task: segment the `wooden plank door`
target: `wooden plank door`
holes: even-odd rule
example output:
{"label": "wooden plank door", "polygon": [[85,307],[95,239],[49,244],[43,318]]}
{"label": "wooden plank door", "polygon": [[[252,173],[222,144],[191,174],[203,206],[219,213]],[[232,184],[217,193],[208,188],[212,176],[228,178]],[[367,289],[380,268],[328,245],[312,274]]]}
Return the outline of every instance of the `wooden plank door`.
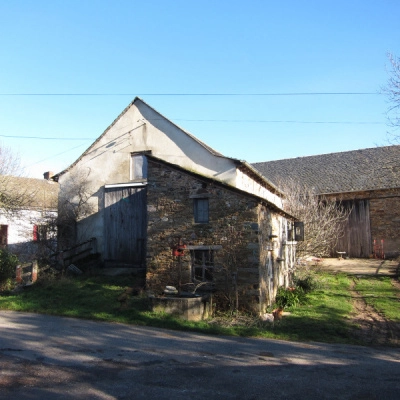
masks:
{"label": "wooden plank door", "polygon": [[142,187],[115,187],[105,189],[105,214],[104,218],[105,226],[105,261],[109,261],[134,267],[145,266],[146,248],[147,217],[146,196],[146,188]]}
{"label": "wooden plank door", "polygon": [[344,235],[340,238],[339,238],[337,246],[335,250],[346,252],[346,256],[360,258],[369,257],[372,252],[372,246],[370,222],[369,207],[369,200],[364,199],[360,200],[343,201],[343,206],[352,209],[344,229]]}

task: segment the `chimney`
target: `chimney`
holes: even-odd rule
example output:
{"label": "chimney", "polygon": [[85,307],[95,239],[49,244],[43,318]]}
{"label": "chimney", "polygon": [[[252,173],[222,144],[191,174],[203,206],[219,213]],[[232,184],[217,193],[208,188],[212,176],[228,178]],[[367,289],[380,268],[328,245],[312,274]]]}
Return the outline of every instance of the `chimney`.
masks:
{"label": "chimney", "polygon": [[49,180],[54,176],[54,172],[50,171],[46,172],[43,175],[45,180]]}

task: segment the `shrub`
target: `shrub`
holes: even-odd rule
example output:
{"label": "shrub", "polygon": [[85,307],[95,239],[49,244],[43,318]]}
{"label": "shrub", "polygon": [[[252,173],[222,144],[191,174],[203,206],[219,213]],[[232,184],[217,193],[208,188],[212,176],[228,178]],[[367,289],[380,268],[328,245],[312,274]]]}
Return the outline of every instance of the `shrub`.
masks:
{"label": "shrub", "polygon": [[305,293],[303,289],[299,287],[295,288],[289,288],[279,287],[277,292],[276,299],[276,305],[283,308],[290,307],[294,307],[302,303],[305,299]]}
{"label": "shrub", "polygon": [[307,274],[303,276],[295,276],[293,280],[294,283],[297,288],[301,288],[305,293],[308,293],[319,288],[320,287],[320,283],[313,274]]}
{"label": "shrub", "polygon": [[4,249],[0,249],[0,286],[2,286],[10,280],[15,277],[15,269],[19,262],[17,256]]}

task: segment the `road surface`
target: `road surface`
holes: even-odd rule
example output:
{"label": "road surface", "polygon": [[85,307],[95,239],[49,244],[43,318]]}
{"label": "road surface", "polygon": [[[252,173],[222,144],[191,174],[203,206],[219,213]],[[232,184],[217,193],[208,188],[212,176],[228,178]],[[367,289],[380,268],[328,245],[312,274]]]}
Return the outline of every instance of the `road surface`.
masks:
{"label": "road surface", "polygon": [[400,348],[371,348],[354,346],[288,342],[272,340],[213,336],[143,327],[105,323],[35,314],[0,311],[0,399],[102,399],[150,399],[159,400],[236,399],[240,400],[277,399],[386,399],[400,399]]}

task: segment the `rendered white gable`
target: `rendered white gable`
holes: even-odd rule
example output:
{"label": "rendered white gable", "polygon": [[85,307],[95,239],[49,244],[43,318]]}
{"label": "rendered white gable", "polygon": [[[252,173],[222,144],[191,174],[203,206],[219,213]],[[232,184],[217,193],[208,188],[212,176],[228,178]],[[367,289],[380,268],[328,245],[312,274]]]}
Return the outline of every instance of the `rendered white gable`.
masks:
{"label": "rendered white gable", "polygon": [[[151,152],[152,156],[196,173],[219,181],[263,198],[278,207],[282,209],[282,202],[280,197],[270,191],[267,184],[263,185],[244,172],[238,170],[238,164],[244,164],[237,160],[225,157],[213,150],[193,136],[164,117],[137,97],[91,146],[68,170],[75,167],[90,174],[90,181],[101,186],[105,185],[125,183],[130,181],[130,162],[131,154],[135,152]],[[58,181],[62,184],[63,178],[61,173]]]}

